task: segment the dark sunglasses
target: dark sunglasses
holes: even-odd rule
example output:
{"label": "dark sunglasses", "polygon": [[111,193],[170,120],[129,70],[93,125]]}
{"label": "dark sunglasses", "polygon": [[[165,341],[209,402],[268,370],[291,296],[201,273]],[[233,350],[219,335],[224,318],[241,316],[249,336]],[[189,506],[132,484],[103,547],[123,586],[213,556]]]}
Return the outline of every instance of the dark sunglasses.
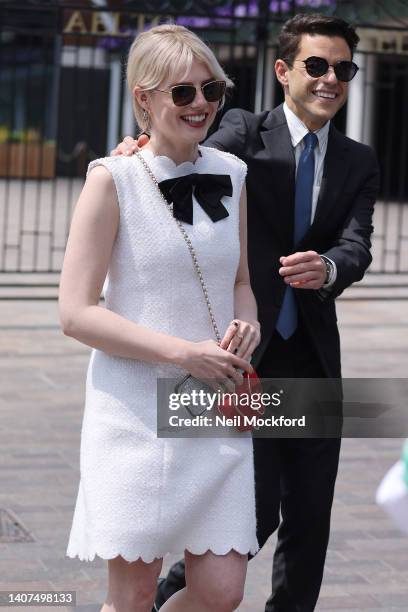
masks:
{"label": "dark sunglasses", "polygon": [[317,78],[321,77],[327,73],[330,67],[333,67],[335,75],[339,81],[348,82],[352,80],[356,74],[359,68],[354,62],[345,60],[339,61],[332,65],[328,63],[326,59],[316,56],[312,56],[304,60],[294,60],[304,62],[306,70],[310,77]]}
{"label": "dark sunglasses", "polygon": [[[171,93],[173,102],[176,106],[185,106],[192,103],[196,96],[197,90],[194,85],[186,84],[180,84],[172,87],[168,90],[155,89],[154,91],[159,91],[165,93]],[[226,82],[221,80],[214,80],[201,85],[201,90],[205,99],[209,102],[217,102],[222,100],[226,90]]]}

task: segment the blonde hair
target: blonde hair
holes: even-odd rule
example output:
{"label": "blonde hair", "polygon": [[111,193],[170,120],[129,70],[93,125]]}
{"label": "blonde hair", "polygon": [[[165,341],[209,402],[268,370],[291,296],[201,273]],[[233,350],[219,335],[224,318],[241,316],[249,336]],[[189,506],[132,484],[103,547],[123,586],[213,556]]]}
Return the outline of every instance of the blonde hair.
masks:
{"label": "blonde hair", "polygon": [[[133,107],[137,123],[143,131],[149,129],[149,119],[133,93],[133,89],[137,85],[142,89],[147,90],[157,88],[164,79],[171,78],[182,70],[188,73],[194,60],[204,63],[208,68],[213,77],[217,80],[225,80],[228,87],[233,87],[233,83],[227,76],[210,48],[194,33],[183,26],[172,24],[163,24],[152,28],[139,34],[132,44],[128,54],[127,71],[127,81],[128,87],[133,97]],[[220,109],[224,103],[224,99],[220,103]]]}

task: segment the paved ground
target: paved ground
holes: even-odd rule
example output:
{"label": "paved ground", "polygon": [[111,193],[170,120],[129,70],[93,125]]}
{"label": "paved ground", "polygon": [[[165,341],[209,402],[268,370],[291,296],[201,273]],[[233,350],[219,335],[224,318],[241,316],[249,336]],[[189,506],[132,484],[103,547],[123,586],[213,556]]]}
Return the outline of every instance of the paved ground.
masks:
{"label": "paved ground", "polygon": [[[64,557],[79,477],[79,442],[88,349],[75,341],[63,336],[59,329],[55,301],[7,301],[0,304],[0,508],[10,508],[34,536],[33,543],[0,544],[0,590],[37,589],[76,590],[78,607],[81,612],[98,612],[105,595],[106,566],[103,560],[86,563]],[[408,611],[408,538],[402,536],[374,504],[375,490],[382,476],[398,457],[402,440],[385,439],[343,440],[340,470],[336,488],[331,538],[324,581],[318,611],[373,612],[380,609],[387,612]],[[406,377],[408,364],[408,322],[407,301],[339,301],[338,308],[342,334],[344,377]],[[245,602],[239,608],[239,612],[262,612],[264,601],[269,593],[271,556],[274,544],[273,539],[249,565]],[[30,607],[33,611],[45,608]]]}

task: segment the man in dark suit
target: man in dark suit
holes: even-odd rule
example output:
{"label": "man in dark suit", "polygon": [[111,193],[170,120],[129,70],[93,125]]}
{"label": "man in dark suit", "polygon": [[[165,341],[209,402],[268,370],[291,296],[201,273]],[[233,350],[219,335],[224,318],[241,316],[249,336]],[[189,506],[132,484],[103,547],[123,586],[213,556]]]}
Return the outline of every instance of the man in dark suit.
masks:
{"label": "man in dark suit", "polygon": [[[303,14],[294,17],[283,26],[279,39],[279,52],[275,67],[277,77],[284,90],[285,104],[257,115],[236,108],[226,113],[218,129],[204,144],[234,153],[248,164],[248,252],[252,286],[257,300],[262,340],[253,361],[259,375],[266,378],[341,378],[340,348],[334,299],[346,288],[362,278],[371,261],[372,214],[379,183],[378,165],[373,150],[342,135],[330,121],[347,100],[348,84],[357,70],[351,59],[359,39],[352,26],[337,18]],[[266,604],[265,612],[311,612],[315,608],[322,580],[330,527],[330,518],[340,447],[339,438],[254,438],[258,534],[261,547],[278,526],[278,541],[273,562],[272,594]],[[176,590],[185,586],[183,562],[172,567],[167,578],[160,581],[155,609]]]}

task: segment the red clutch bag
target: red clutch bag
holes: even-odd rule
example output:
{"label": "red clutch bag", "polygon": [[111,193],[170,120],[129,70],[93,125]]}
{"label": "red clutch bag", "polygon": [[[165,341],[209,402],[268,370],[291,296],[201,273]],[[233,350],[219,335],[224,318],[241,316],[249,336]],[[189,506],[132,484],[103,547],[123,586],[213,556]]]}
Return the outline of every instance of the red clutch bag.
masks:
{"label": "red clutch bag", "polygon": [[[251,431],[259,428],[256,424],[256,417],[265,414],[265,408],[261,402],[262,386],[259,378],[255,371],[252,374],[244,373],[243,377],[244,379],[242,384],[236,387],[235,392],[224,398],[223,402],[218,405],[218,411],[223,416],[234,420],[234,424],[240,432],[247,431]],[[255,394],[259,395],[256,402],[253,402]]]}

